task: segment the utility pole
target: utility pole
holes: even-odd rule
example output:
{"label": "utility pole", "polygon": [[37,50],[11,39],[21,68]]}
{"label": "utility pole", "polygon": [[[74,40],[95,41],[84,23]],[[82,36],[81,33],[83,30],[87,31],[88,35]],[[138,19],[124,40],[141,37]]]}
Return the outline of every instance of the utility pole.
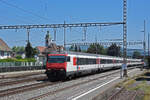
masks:
{"label": "utility pole", "polygon": [[85,26],[83,29],[83,41],[86,41],[86,31],[87,27]]}
{"label": "utility pole", "polygon": [[148,56],[150,56],[150,52],[149,43],[149,32],[148,34]]}
{"label": "utility pole", "polygon": [[64,51],[66,48],[66,29],[65,24],[66,24],[64,20]]}
{"label": "utility pole", "polygon": [[145,26],[146,23],[144,19],[144,40],[143,44],[144,52],[144,59],[145,61],[146,51],[146,42],[145,38],[146,30],[146,24]]}
{"label": "utility pole", "polygon": [[[123,63],[126,65],[126,68],[123,68],[123,76],[127,76],[127,58],[126,58],[127,57],[127,0],[123,0],[123,22],[124,24],[123,24]],[[121,72],[121,78],[122,78],[122,72]],[[122,71],[122,70],[121,70]]]}
{"label": "utility pole", "polygon": [[27,29],[27,39],[28,37],[27,43],[29,43],[29,33],[30,31],[28,27]]}
{"label": "utility pole", "polygon": [[97,34],[95,34],[95,40],[96,44],[95,42],[96,46],[95,44],[96,48],[96,55],[98,52],[98,47],[97,38]]}
{"label": "utility pole", "polygon": [[54,40],[56,43],[56,28],[54,28]]}
{"label": "utility pole", "polygon": [[[145,38],[146,30],[146,24],[145,26],[146,23],[144,19],[144,30],[140,32],[144,32],[144,36],[143,45],[144,54],[143,61],[145,63],[146,49],[146,42]],[[141,72],[143,70],[143,66],[141,66]]]}

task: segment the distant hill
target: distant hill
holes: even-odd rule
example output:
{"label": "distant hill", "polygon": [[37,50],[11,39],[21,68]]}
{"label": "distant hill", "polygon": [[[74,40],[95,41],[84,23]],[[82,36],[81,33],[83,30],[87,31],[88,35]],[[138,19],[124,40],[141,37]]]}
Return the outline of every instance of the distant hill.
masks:
{"label": "distant hill", "polygon": [[[142,49],[127,49],[127,56],[132,56],[134,51],[137,51],[141,53],[141,55],[144,55],[144,50]],[[122,50],[123,52],[123,49]],[[146,53],[147,55],[147,52]]]}

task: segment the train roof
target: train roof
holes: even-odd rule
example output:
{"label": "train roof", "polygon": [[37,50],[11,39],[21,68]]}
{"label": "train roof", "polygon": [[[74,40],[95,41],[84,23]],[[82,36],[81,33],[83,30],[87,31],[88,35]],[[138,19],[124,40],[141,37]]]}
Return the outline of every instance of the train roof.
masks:
{"label": "train roof", "polygon": [[[118,57],[105,55],[97,54],[86,53],[80,52],[66,51],[62,51],[60,52],[53,52],[50,54],[65,54],[78,55],[84,55],[82,56],[86,55],[84,56],[90,56],[101,57],[105,57],[119,59],[124,59],[122,57]],[[142,60],[140,59],[136,59],[129,58],[129,59],[126,60]]]}

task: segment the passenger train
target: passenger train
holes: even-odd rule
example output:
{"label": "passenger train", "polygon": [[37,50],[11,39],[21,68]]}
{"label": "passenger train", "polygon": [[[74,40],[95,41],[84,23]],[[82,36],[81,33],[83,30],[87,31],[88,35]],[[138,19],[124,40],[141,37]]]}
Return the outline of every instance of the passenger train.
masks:
{"label": "passenger train", "polygon": [[[90,74],[92,73],[101,71],[110,69],[119,68],[120,68],[123,62],[123,58],[119,57],[115,57],[102,55],[92,54],[87,53],[71,52],[61,52],[63,53],[58,53],[48,54],[47,58],[46,67],[46,73],[49,79],[64,79],[69,78],[86,74]],[[127,59],[127,65],[129,66],[140,65],[142,64],[141,59]]]}

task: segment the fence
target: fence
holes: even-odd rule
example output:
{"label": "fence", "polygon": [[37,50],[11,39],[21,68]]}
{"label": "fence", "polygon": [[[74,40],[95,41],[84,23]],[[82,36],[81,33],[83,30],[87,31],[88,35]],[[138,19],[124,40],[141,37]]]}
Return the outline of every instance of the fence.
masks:
{"label": "fence", "polygon": [[45,65],[41,64],[43,63],[35,62],[0,62],[0,73],[5,72],[21,71],[30,70],[38,70],[45,69]]}

